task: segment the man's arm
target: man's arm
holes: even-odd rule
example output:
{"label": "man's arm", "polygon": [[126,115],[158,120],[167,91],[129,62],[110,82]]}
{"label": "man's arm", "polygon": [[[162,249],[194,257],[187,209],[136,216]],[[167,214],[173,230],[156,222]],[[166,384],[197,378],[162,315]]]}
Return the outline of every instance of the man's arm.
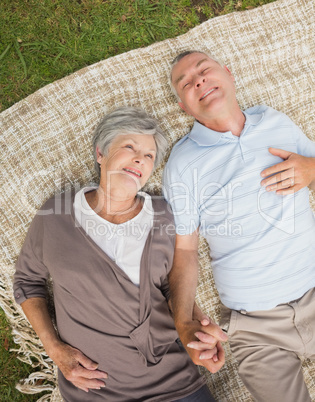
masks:
{"label": "man's arm", "polygon": [[22,309],[42,342],[45,349],[48,355],[57,365],[67,380],[72,382],[75,386],[87,392],[89,388],[94,389],[99,389],[106,386],[103,379],[107,378],[107,374],[101,371],[97,370],[98,364],[92,361],[81,352],[60,340],[53,326],[48,310],[45,298],[35,297],[28,299],[21,304]]}
{"label": "man's arm", "polygon": [[269,148],[269,152],[276,156],[281,157],[284,161],[262,171],[261,176],[266,178],[261,181],[261,185],[266,187],[266,191],[274,191],[278,194],[284,195],[291,194],[307,186],[314,190],[315,190],[315,158],[307,157],[294,153],[274,148]]}
{"label": "man's arm", "polygon": [[172,307],[176,329],[185,348],[195,364],[204,366],[213,373],[219,370],[224,365],[224,351],[219,341],[226,341],[227,337],[220,327],[212,322],[207,325],[203,325],[197,320],[192,318],[194,314],[196,317],[195,304],[195,297],[198,278],[198,230],[192,234],[183,236],[176,235],[176,239],[174,261],[172,269],[169,275],[170,290]]}
{"label": "man's arm", "polygon": [[[217,354],[219,349],[215,346],[213,348],[214,339],[213,337],[202,332],[196,332],[194,337],[198,338],[198,341],[189,342],[187,347],[201,351],[202,351],[199,356],[200,360],[204,359],[206,360],[212,358],[214,362],[218,362],[218,356]],[[193,314],[192,319],[193,321],[197,320],[202,326],[207,326],[210,324],[215,324],[199,307],[195,301],[193,309]],[[172,311],[171,301],[169,299],[168,303],[170,311]],[[218,347],[221,348],[221,343]]]}

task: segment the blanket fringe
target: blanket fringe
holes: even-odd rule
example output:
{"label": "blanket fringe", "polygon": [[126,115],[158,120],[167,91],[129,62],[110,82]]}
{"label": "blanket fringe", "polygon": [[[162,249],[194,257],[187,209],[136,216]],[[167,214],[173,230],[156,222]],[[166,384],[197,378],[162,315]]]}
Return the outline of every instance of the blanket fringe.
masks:
{"label": "blanket fringe", "polygon": [[30,374],[28,378],[20,380],[16,387],[22,394],[36,394],[46,391],[47,393],[37,400],[43,402],[49,401],[54,402],[62,401],[57,384],[57,370],[52,360],[47,355],[40,340],[34,331],[30,326],[25,316],[21,307],[15,303],[13,295],[12,284],[12,280],[14,272],[14,265],[10,266],[1,264],[0,289],[0,306],[4,312],[12,330],[12,335],[17,348],[11,348],[9,352],[15,352],[19,360],[29,365],[37,371]]}

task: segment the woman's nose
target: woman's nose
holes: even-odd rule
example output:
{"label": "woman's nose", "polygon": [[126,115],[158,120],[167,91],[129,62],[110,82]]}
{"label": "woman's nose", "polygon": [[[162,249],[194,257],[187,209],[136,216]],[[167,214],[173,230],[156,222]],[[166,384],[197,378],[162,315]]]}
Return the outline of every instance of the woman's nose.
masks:
{"label": "woman's nose", "polygon": [[134,157],[134,159],[133,157],[134,162],[139,164],[143,162],[143,156],[139,153],[137,153]]}

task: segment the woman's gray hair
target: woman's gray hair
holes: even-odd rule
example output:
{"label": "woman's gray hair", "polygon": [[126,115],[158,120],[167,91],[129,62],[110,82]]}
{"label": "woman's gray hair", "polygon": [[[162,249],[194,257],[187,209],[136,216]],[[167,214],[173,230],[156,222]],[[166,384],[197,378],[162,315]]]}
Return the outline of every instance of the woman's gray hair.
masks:
{"label": "woman's gray hair", "polygon": [[107,155],[109,148],[116,137],[120,135],[133,134],[152,135],[155,141],[157,150],[156,157],[154,164],[154,168],[156,168],[162,160],[166,151],[168,144],[165,134],[159,126],[156,120],[151,117],[143,110],[139,108],[129,107],[119,107],[103,117],[95,129],[93,139],[93,151],[95,170],[100,178],[100,167],[97,161],[96,146],[103,155]]}
{"label": "woman's gray hair", "polygon": [[214,57],[209,53],[203,51],[197,50],[187,50],[182,52],[175,57],[171,63],[171,66],[169,76],[169,83],[172,91],[175,96],[176,96],[177,100],[181,100],[180,99],[173,85],[172,80],[172,72],[175,65],[182,59],[186,56],[192,54],[196,53],[200,53],[205,55],[216,62],[222,66],[224,65],[221,61]]}

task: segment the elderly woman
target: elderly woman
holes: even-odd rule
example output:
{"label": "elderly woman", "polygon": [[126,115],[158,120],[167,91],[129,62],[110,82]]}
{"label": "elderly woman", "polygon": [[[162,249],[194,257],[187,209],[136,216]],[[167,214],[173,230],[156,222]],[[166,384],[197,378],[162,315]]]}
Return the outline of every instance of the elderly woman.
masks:
{"label": "elderly woman", "polygon": [[[155,166],[161,161],[167,142],[158,124],[142,110],[131,108],[120,108],[104,117],[96,129],[93,142],[96,169],[100,176],[99,186],[83,188],[74,195],[66,193],[55,197],[48,201],[36,215],[31,225],[16,265],[14,288],[15,297],[41,340],[47,353],[59,368],[58,383],[64,401],[111,401],[213,401],[211,395],[196,368],[179,342],[168,306],[168,284],[167,277],[172,265],[175,238],[172,217],[164,200],[151,198],[148,194],[139,191],[146,183]],[[46,302],[46,279],[52,277],[58,335],[55,330],[48,312]],[[195,306],[195,317],[201,319],[201,311]]]}

